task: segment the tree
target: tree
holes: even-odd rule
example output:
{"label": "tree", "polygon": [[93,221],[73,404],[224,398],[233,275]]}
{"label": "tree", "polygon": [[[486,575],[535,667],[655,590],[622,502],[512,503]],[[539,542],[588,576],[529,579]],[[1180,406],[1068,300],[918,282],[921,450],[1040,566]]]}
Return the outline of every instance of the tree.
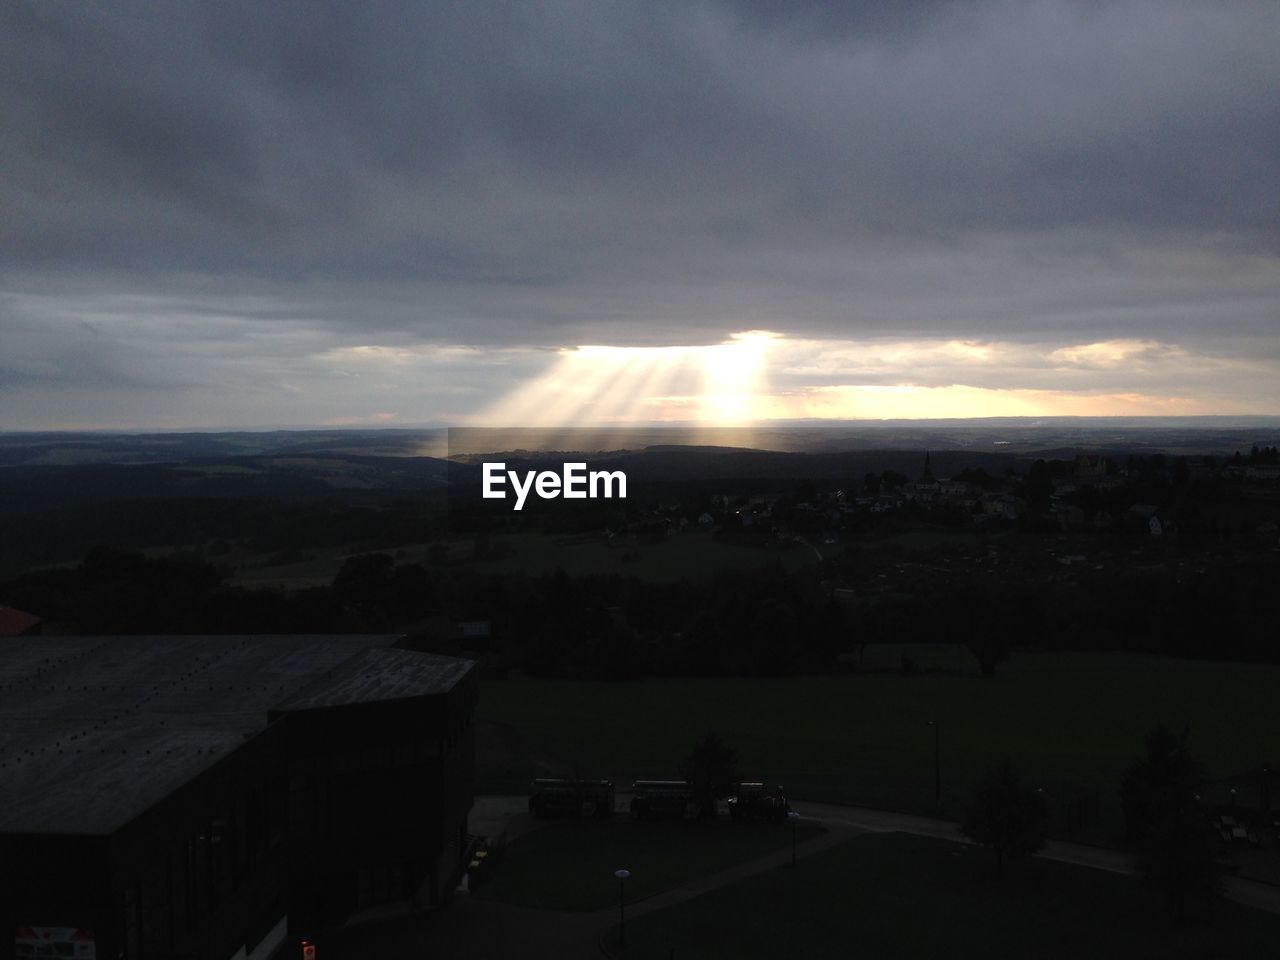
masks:
{"label": "tree", "polygon": [[999,767],[989,770],[980,781],[970,804],[965,811],[961,824],[961,832],[976,843],[991,848],[995,854],[998,875],[1003,876],[1005,857],[1019,858],[1031,855],[1044,846],[1047,805],[1041,791],[1024,786],[1020,773],[1007,758]]}
{"label": "tree", "polygon": [[738,752],[713,732],[708,732],[695,742],[690,753],[679,765],[679,775],[689,782],[694,798],[703,805],[704,810],[714,810],[714,800],[730,793],[733,785],[738,779]]}
{"label": "tree", "polygon": [[[1015,629],[1022,629],[1024,624],[1014,622],[1005,597],[998,595],[980,582],[971,582],[962,585],[949,587],[941,594],[941,608],[937,614],[939,621],[952,620],[960,625],[954,637],[966,646],[976,659],[983,677],[989,679],[994,677],[998,665],[1008,660],[1010,656],[1009,634]],[[913,619],[919,620],[921,605],[917,601]]]}
{"label": "tree", "polygon": [[893,491],[902,488],[909,482],[909,478],[905,475],[893,470],[884,470],[881,475],[881,489],[887,491]]}
{"label": "tree", "polygon": [[1220,893],[1221,881],[1215,857],[1214,839],[1198,798],[1205,780],[1199,763],[1189,754],[1189,729],[1176,736],[1166,726],[1160,725],[1149,731],[1145,739],[1146,757],[1126,770],[1121,785],[1121,798],[1129,835],[1138,850],[1137,865],[1139,872],[1165,896],[1172,919],[1176,922],[1185,918],[1189,901],[1195,896],[1210,901]]}
{"label": "tree", "polygon": [[393,558],[384,552],[351,556],[345,560],[335,576],[333,584],[334,591],[347,602],[368,603],[380,599],[386,590],[391,572],[395,564]]}
{"label": "tree", "polygon": [[1146,758],[1130,766],[1123,775],[1121,786],[1121,800],[1129,839],[1139,848],[1146,842],[1152,829],[1167,815],[1191,804],[1203,783],[1203,774],[1199,763],[1191,757],[1188,748],[1189,730],[1184,728],[1180,735],[1174,735],[1165,724],[1161,724],[1148,731],[1145,737]]}
{"label": "tree", "polygon": [[1009,648],[1007,637],[997,629],[979,630],[968,639],[967,646],[977,660],[983,677],[989,680],[995,676],[997,665],[1009,659]]}
{"label": "tree", "polygon": [[1038,459],[1032,465],[1026,475],[1023,488],[1030,510],[1034,513],[1043,513],[1049,509],[1050,501],[1053,491],[1053,480],[1051,468],[1044,460]]}

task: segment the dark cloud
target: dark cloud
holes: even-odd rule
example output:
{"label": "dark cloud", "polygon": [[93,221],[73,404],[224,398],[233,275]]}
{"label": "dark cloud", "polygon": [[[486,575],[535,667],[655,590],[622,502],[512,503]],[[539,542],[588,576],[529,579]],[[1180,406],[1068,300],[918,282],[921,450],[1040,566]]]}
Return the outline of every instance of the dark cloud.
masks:
{"label": "dark cloud", "polygon": [[837,2],[830,0],[709,0],[711,5],[748,27],[771,33],[779,33],[810,41],[843,42],[866,40],[907,39],[941,23],[965,23],[978,5],[959,0],[899,0],[889,3],[860,0]]}
{"label": "dark cloud", "polygon": [[691,3],[551,2],[16,3],[0,6],[0,285],[25,294],[67,293],[66,311],[86,292],[185,299],[224,324],[231,313],[250,324],[307,323],[339,341],[395,334],[448,343],[683,342],[756,326],[813,336],[881,335],[1042,337],[1072,324],[1083,335],[1208,337],[1272,332],[1280,291],[1274,263],[1280,250],[1280,6],[1270,2],[831,2],[713,0]]}

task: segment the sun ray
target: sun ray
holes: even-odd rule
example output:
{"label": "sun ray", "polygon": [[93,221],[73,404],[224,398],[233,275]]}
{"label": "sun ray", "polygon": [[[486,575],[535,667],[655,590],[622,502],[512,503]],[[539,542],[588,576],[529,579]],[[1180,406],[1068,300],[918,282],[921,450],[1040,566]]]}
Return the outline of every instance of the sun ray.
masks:
{"label": "sun ray", "polygon": [[[759,416],[764,407],[761,396],[766,386],[767,352],[776,335],[758,330],[736,334],[718,344],[668,347],[626,347],[587,345],[561,350],[555,362],[534,379],[513,389],[473,419],[478,424],[550,427],[671,420],[675,419],[714,426],[747,424]],[[671,393],[672,387],[688,389],[689,393]]]}

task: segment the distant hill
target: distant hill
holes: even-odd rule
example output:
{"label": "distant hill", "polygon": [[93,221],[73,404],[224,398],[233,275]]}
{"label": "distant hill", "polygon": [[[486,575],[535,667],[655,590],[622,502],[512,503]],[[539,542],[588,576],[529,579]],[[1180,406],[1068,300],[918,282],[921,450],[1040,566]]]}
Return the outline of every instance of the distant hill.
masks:
{"label": "distant hill", "polygon": [[667,424],[625,426],[549,428],[358,429],[148,433],[69,432],[0,433],[0,467],[164,463],[243,457],[464,457],[503,451],[659,452],[692,449],[718,453],[756,451],[826,453],[880,450],[960,451],[1063,456],[1082,449],[1091,452],[1154,452],[1219,455],[1280,442],[1280,417],[1119,417],[1115,418],[995,418],[951,420],[823,421],[775,421],[744,427]]}

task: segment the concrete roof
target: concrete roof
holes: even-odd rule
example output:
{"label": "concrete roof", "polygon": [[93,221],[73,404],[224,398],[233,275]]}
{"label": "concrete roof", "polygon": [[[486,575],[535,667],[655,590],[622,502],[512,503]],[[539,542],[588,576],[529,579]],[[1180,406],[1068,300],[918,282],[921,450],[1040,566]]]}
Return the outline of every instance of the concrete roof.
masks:
{"label": "concrete roof", "polygon": [[272,709],[298,710],[444,692],[468,671],[469,661],[389,648],[397,636],[287,636],[41,637],[7,639],[0,649],[0,832],[105,834],[117,829],[266,727]]}

